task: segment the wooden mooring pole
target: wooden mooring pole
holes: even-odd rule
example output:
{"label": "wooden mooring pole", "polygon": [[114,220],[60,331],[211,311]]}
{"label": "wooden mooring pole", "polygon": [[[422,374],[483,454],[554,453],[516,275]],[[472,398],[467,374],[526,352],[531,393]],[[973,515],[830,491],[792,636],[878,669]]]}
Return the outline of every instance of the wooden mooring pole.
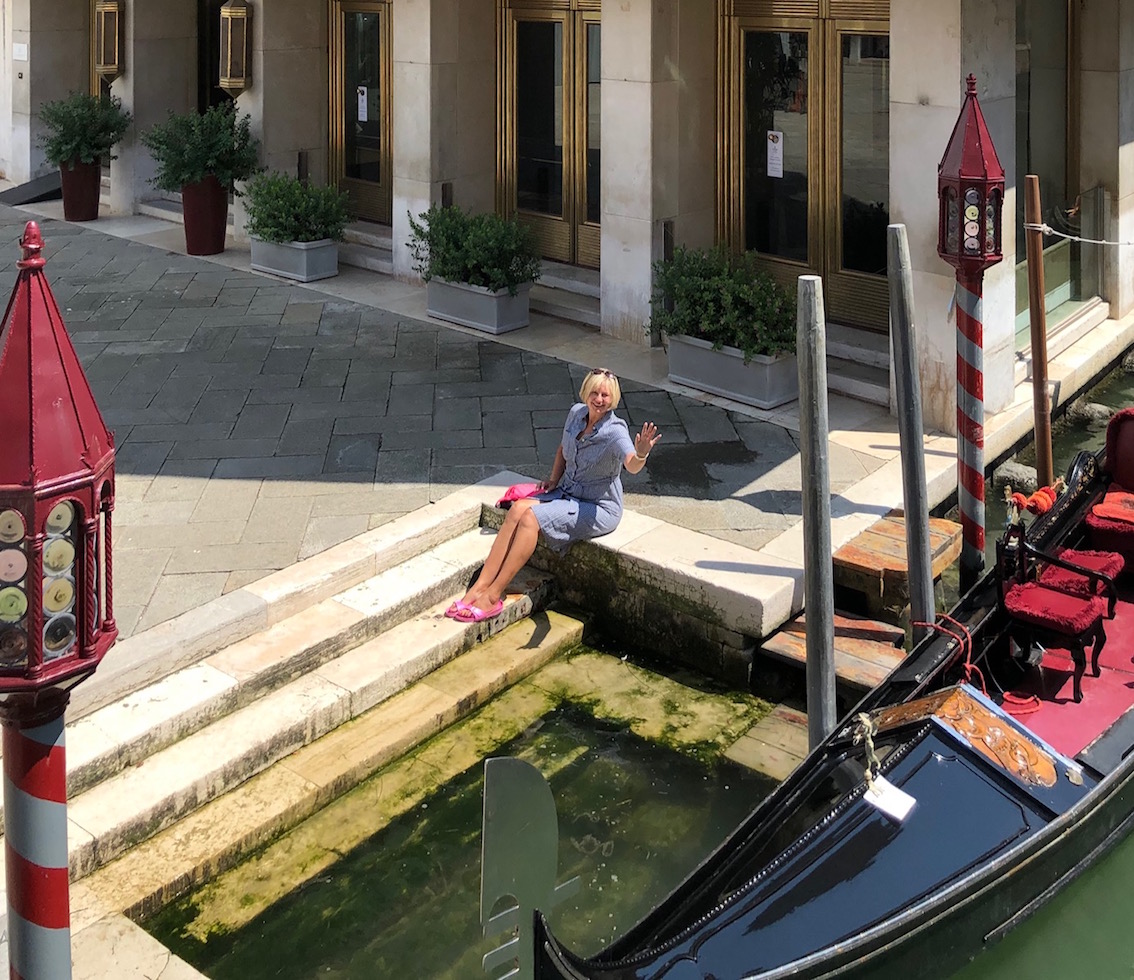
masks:
{"label": "wooden mooring pole", "polygon": [[[894,355],[898,422],[901,453],[911,623],[932,623],[935,618],[928,501],[923,450],[923,422],[917,349],[914,320],[912,271],[905,224],[890,224],[888,228],[888,271],[892,346]],[[924,637],[928,627],[914,625],[913,636],[915,643]]]}
{"label": "wooden mooring pole", "polygon": [[801,500],[803,513],[807,704],[809,749],[813,749],[832,731],[836,723],[836,676],[834,660],[834,609],[829,460],[829,432],[824,308],[821,277],[807,274],[798,278],[797,349],[800,396]]}
{"label": "wooden mooring pole", "polygon": [[1029,303],[1032,384],[1037,482],[1039,486],[1050,486],[1054,480],[1051,434],[1050,399],[1047,382],[1048,370],[1046,335],[1045,282],[1043,262],[1043,240],[1039,178],[1035,175],[1026,175],[1025,196],[1026,250]]}

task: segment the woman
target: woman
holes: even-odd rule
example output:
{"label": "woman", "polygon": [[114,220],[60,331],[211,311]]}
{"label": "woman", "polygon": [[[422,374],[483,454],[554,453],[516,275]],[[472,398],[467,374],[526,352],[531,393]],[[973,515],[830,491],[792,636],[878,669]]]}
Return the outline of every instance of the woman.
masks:
{"label": "woman", "polygon": [[622,487],[620,476],[623,466],[631,473],[640,473],[660,435],[654,422],[645,422],[640,432],[631,439],[626,423],[612,412],[620,401],[620,385],[613,372],[598,367],[587,374],[579,393],[580,401],[569,412],[549,479],[542,483],[543,491],[535,496],[513,502],[478,577],[462,599],[452,604],[445,615],[463,622],[479,622],[499,614],[503,608],[502,596],[508,585],[533,554],[541,530],[550,548],[562,554],[575,541],[596,537],[614,531],[622,515]]}

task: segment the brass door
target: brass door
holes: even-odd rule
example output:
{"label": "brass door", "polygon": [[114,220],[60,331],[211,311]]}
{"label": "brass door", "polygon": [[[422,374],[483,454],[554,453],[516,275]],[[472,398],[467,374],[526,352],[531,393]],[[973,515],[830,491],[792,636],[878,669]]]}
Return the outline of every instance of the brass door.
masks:
{"label": "brass door", "polygon": [[544,256],[555,260],[598,267],[600,246],[600,130],[601,42],[600,14],[596,0],[551,0],[507,0],[501,15],[501,92],[498,203],[503,214],[514,215],[533,228]]}
{"label": "brass door", "polygon": [[[756,250],[769,272],[794,291],[798,275],[812,273],[823,276],[826,314],[833,321],[879,330],[887,330],[886,229],[889,219],[889,45],[887,21],[820,17],[774,17],[748,13],[725,17],[722,32],[722,114],[727,130],[721,143],[720,236],[738,250]],[[746,7],[767,8],[775,3],[756,3]]]}
{"label": "brass door", "polygon": [[385,0],[331,0],[331,85],[329,162],[332,181],[349,194],[351,211],[360,218],[389,224],[392,212],[391,133],[390,79],[391,73],[390,3]]}

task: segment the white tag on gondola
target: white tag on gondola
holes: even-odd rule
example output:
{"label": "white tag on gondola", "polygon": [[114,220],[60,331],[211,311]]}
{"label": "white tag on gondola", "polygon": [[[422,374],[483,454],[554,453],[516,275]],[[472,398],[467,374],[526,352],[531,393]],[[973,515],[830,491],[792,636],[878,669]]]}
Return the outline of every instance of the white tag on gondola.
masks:
{"label": "white tag on gondola", "polygon": [[863,797],[866,802],[874,806],[896,822],[901,823],[909,816],[916,804],[916,799],[880,776],[876,776],[866,790]]}

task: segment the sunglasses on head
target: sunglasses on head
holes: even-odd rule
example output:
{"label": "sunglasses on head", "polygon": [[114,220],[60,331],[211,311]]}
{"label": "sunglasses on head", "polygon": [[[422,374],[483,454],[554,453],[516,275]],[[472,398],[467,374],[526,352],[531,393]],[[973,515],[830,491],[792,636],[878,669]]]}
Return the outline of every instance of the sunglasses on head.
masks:
{"label": "sunglasses on head", "polygon": [[595,368],[590,371],[590,375],[596,375],[605,376],[613,379],[615,376],[613,372],[607,369],[599,368]]}

